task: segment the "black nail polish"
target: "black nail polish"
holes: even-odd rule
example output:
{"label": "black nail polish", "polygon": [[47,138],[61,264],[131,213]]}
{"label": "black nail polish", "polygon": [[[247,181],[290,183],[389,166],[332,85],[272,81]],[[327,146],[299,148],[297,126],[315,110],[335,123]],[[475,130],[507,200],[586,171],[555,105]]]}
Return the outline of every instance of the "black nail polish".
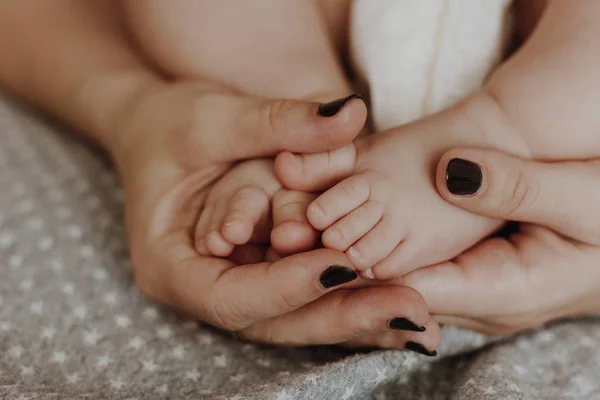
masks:
{"label": "black nail polish", "polygon": [[316,114],[321,117],[331,117],[337,114],[350,100],[355,99],[362,99],[361,95],[355,94],[323,104],[318,107]]}
{"label": "black nail polish", "polygon": [[418,325],[411,321],[405,318],[400,317],[392,319],[389,323],[389,328],[395,330],[413,331],[418,332],[422,332],[426,330],[426,328]]}
{"label": "black nail polish", "polygon": [[432,357],[437,355],[437,351],[430,351],[420,344],[415,342],[409,342],[411,341],[405,343],[405,349],[408,350],[416,352],[424,355]]}
{"label": "black nail polish", "polygon": [[446,181],[448,190],[453,194],[458,195],[471,195],[477,192],[481,186],[482,182],[482,172],[480,167],[475,163],[459,158],[454,158],[448,162],[446,173]]}
{"label": "black nail polish", "polygon": [[358,275],[355,271],[350,268],[342,266],[331,266],[321,274],[320,278],[320,282],[322,286],[328,289],[329,288],[343,284],[357,279]]}

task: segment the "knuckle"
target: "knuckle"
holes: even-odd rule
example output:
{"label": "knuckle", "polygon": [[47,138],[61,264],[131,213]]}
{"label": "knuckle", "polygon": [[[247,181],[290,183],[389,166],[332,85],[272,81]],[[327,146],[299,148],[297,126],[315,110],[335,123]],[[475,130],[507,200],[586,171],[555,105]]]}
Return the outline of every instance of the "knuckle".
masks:
{"label": "knuckle", "polygon": [[273,101],[266,101],[262,103],[259,107],[259,112],[262,120],[269,129],[273,132],[277,132],[281,131],[282,127],[282,121],[290,109],[290,102],[286,100],[275,100]]}
{"label": "knuckle", "polygon": [[208,322],[215,326],[228,331],[238,331],[248,326],[248,320],[244,317],[244,313],[231,305],[227,306],[223,302],[217,301],[207,301],[202,308],[202,314]]}
{"label": "knuckle", "polygon": [[499,208],[504,216],[509,219],[518,215],[521,211],[526,209],[536,202],[539,194],[538,188],[534,180],[527,180],[524,172],[517,168],[513,176],[501,190],[507,194],[502,196]]}
{"label": "knuckle", "polygon": [[343,187],[344,194],[351,198],[362,198],[364,197],[368,198],[370,188],[369,184],[362,176],[356,176],[352,179],[348,179]]}

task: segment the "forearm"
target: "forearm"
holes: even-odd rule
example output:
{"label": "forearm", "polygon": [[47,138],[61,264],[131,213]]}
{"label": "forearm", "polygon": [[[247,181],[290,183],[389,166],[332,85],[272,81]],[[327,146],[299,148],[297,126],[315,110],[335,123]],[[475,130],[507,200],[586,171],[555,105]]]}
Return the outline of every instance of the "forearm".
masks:
{"label": "forearm", "polygon": [[118,16],[111,1],[81,0],[12,0],[0,2],[0,83],[14,93],[38,106],[74,127],[111,152],[118,138],[115,125],[121,113],[126,112],[128,105],[148,84],[159,82],[159,78],[144,64],[132,49],[119,25]]}
{"label": "forearm", "polygon": [[195,78],[202,77],[221,82],[246,93],[273,98],[282,97],[301,99],[328,100],[349,94],[350,90],[325,26],[313,1],[284,1],[276,0],[219,2],[215,1],[177,0],[166,2],[162,0],[148,0],[144,2],[128,0],[123,3],[132,30],[142,48],[161,68],[177,78]]}
{"label": "forearm", "polygon": [[486,89],[498,102],[511,122],[528,144],[534,158],[541,159],[568,159],[593,157],[600,155],[600,141],[597,136],[600,131],[600,119],[598,94],[600,90],[600,52],[597,44],[600,37],[600,2],[593,0],[570,1],[562,0],[552,0],[531,37],[519,51],[492,76]]}

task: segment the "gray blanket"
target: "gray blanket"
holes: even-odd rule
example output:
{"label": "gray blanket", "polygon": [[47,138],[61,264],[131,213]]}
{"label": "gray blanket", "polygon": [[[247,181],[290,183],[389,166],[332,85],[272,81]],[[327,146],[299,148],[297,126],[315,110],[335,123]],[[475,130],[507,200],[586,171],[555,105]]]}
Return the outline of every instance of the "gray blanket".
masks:
{"label": "gray blanket", "polygon": [[283,349],[239,343],[226,334],[207,326],[181,322],[167,309],[145,299],[134,287],[129,269],[124,229],[121,221],[123,196],[117,176],[107,159],[67,133],[5,97],[0,97],[0,398],[5,399],[413,399],[600,399],[600,324],[595,320],[578,320],[494,342],[478,334],[446,327],[440,355],[433,359],[397,350],[355,354],[336,348]]}

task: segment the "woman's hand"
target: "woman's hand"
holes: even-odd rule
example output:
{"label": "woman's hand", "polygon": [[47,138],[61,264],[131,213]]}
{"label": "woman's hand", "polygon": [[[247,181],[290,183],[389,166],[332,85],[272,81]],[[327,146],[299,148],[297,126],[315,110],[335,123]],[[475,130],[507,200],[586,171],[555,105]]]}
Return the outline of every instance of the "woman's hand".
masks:
{"label": "woman's hand", "polygon": [[[537,327],[551,321],[564,318],[600,313],[600,161],[545,163],[524,160],[495,151],[469,148],[450,150],[439,162],[436,181],[439,192],[448,202],[481,215],[522,222],[518,231],[505,238],[495,237],[484,241],[452,261],[415,271],[403,278],[402,283],[413,287],[424,296],[430,309],[440,323],[456,325],[493,335],[500,335]],[[453,195],[448,188],[448,180],[472,187],[475,194],[468,196]],[[460,158],[474,163],[472,168],[463,169],[458,174],[447,169],[449,160]]]}
{"label": "woman's hand", "polygon": [[[191,83],[180,83],[151,88],[141,94],[139,102],[124,111],[119,133],[119,145],[113,155],[123,178],[126,194],[126,217],[136,284],[144,294],[221,328],[238,332],[244,339],[275,344],[296,345],[342,343],[351,340],[350,345],[363,346],[404,347],[406,342],[414,341],[433,351],[439,343],[439,328],[428,312],[424,299],[414,290],[406,287],[369,288],[358,291],[337,290],[358,279],[350,261],[341,253],[323,249],[295,255],[272,262],[264,262],[263,248],[247,246],[229,259],[200,256],[194,249],[193,229],[208,191],[237,160],[274,154],[283,149],[307,152],[336,148],[350,142],[363,126],[366,116],[365,104],[353,99],[330,117],[316,115],[318,104],[292,101],[268,101],[237,95],[221,88]],[[427,332],[420,333],[421,326],[427,326]]]}

